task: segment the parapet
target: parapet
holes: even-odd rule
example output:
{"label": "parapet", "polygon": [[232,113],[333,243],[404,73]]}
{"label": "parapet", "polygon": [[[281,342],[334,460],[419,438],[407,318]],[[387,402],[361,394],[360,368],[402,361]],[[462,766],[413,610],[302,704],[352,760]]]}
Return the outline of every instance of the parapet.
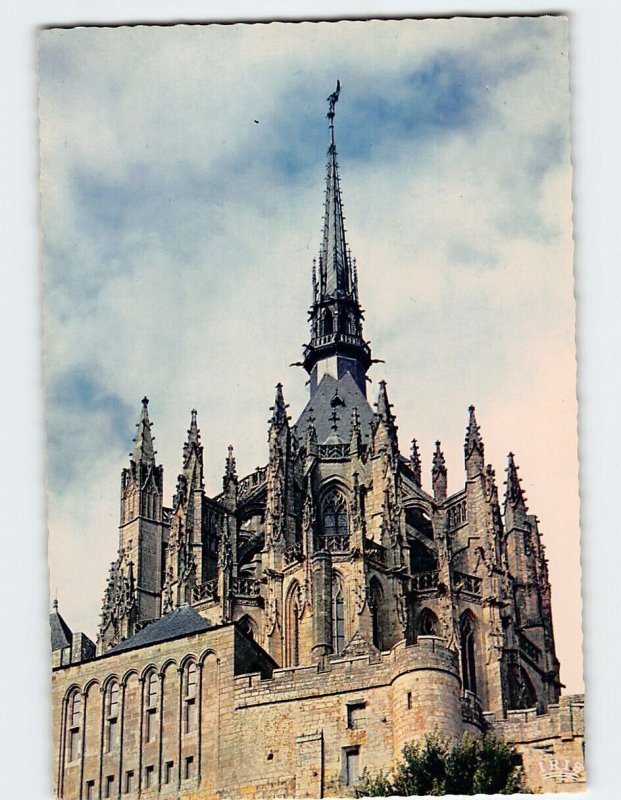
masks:
{"label": "parapet", "polygon": [[355,687],[363,690],[366,686],[389,685],[402,675],[421,670],[439,671],[458,676],[457,654],[446,648],[443,639],[433,636],[419,637],[415,644],[408,645],[404,640],[398,643],[389,651],[341,658],[328,657],[315,664],[285,668],[275,669],[270,679],[262,678],[259,673],[240,675],[235,678],[236,701],[240,703],[257,702],[273,702],[280,693],[282,700],[287,695],[312,696],[350,690]]}

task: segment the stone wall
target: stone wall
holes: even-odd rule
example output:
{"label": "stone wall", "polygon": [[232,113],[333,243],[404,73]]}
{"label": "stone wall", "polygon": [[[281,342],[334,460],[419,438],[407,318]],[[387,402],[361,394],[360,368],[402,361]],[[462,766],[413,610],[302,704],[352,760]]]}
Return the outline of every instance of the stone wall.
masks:
{"label": "stone wall", "polygon": [[[355,773],[389,767],[400,756],[403,745],[437,729],[456,740],[466,730],[480,732],[482,719],[474,695],[464,707],[456,657],[437,637],[419,637],[415,645],[398,644],[389,652],[344,658],[326,657],[314,665],[277,669],[259,647],[229,623],[200,633],[53,669],[54,763],[58,796],[71,800],[98,800],[108,797],[254,798],[352,796]],[[528,784],[545,788],[577,788],[582,779],[582,705],[579,697],[566,698],[543,717],[533,711],[511,712],[505,720],[487,714],[487,721],[503,738],[516,743],[524,755]]]}
{"label": "stone wall", "polygon": [[550,704],[547,714],[537,716],[535,709],[508,712],[506,719],[496,719],[491,715],[486,715],[495,732],[503,739],[514,744],[523,756],[527,784],[532,788],[548,792],[578,792],[586,790],[586,780],[584,758],[584,695],[569,695],[561,698],[559,704]]}

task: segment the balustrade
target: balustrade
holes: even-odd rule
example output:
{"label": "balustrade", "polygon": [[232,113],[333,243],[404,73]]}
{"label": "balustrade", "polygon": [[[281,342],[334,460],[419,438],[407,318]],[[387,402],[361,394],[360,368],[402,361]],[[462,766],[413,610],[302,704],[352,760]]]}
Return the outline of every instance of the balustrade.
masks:
{"label": "balustrade", "polygon": [[436,588],[438,584],[439,573],[436,569],[435,571],[417,573],[412,576],[412,589],[416,591],[423,591],[432,590]]}
{"label": "balustrade", "polygon": [[350,551],[350,538],[348,534],[332,534],[330,535],[325,535],[320,537],[316,545],[316,549],[326,551],[332,553],[345,553]]}
{"label": "balustrade", "polygon": [[453,574],[453,578],[454,588],[458,589],[467,593],[480,597],[482,593],[482,579],[478,577],[464,573],[455,571]]}
{"label": "balustrade", "polygon": [[239,597],[247,597],[254,598],[260,596],[260,581],[253,578],[238,577],[232,579],[231,587],[234,594]]}
{"label": "balustrade", "polygon": [[199,602],[205,600],[209,600],[213,601],[217,599],[217,579],[215,578],[193,587],[193,602]]}
{"label": "balustrade", "polygon": [[284,549],[283,556],[284,563],[288,565],[297,562],[301,561],[303,558],[302,547],[301,543],[297,542]]}
{"label": "balustrade", "polygon": [[519,632],[519,639],[520,649],[531,661],[538,662],[541,660],[542,655],[542,651],[523,634]]}
{"label": "balustrade", "polygon": [[266,482],[267,472],[267,467],[256,468],[254,472],[240,480],[238,486],[238,499],[242,498],[261,486]]}

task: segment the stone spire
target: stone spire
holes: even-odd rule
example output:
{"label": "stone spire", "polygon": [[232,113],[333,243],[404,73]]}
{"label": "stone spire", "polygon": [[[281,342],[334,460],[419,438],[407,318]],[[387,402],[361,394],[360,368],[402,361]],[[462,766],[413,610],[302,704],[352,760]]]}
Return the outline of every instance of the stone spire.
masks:
{"label": "stone spire", "polygon": [[419,488],[422,484],[421,471],[421,462],[418,444],[416,439],[413,437],[411,445],[411,452],[410,463],[415,482]]}
{"label": "stone spire", "polygon": [[441,502],[447,498],[447,472],[444,455],[441,449],[441,441],[436,441],[432,464],[432,482],[434,498],[437,502]]}
{"label": "stone spire", "polygon": [[480,428],[477,423],[475,413],[475,406],[470,404],[469,411],[469,420],[466,432],[464,447],[464,453],[466,472],[469,479],[483,472],[484,466],[484,447],[482,438],[480,434]]}
{"label": "stone spire", "polygon": [[508,465],[506,469],[507,477],[505,483],[506,487],[505,500],[505,510],[510,506],[513,510],[526,512],[527,510],[525,499],[518,474],[518,468],[515,463],[514,459],[514,455],[511,451],[508,455]]}
{"label": "stone spire", "polygon": [[136,464],[141,463],[148,465],[154,464],[156,452],[153,447],[154,438],[151,434],[151,430],[152,424],[149,419],[148,412],[149,399],[145,396],[142,401],[142,408],[140,420],[137,426],[138,430],[133,440],[135,447],[130,455]]}
{"label": "stone spire", "polygon": [[310,310],[311,336],[310,344],[305,345],[303,366],[311,376],[311,397],[316,389],[321,378],[327,372],[339,380],[348,371],[366,396],[366,373],[371,364],[371,355],[369,347],[362,337],[362,325],[363,313],[358,301],[357,275],[351,255],[347,246],[334,127],[335,106],[340,94],[340,82],[337,89],[328,99],[329,140],[322,240],[318,262],[313,264],[313,302]]}

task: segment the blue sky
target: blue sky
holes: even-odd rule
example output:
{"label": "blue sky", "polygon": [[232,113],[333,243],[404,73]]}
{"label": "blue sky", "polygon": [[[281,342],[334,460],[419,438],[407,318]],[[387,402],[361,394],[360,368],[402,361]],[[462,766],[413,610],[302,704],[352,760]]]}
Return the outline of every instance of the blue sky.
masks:
{"label": "blue sky", "polygon": [[294,416],[305,403],[304,374],[290,367],[307,337],[306,310],[310,301],[310,266],[320,244],[326,138],[325,99],[341,79],[336,128],[349,243],[357,258],[368,339],[385,364],[373,367],[371,393],[386,378],[405,450],[412,435],[419,439],[427,472],[434,440],[442,438],[452,491],[463,483],[462,448],[467,406],[475,402],[490,459],[501,482],[507,451],[515,450],[532,508],[540,516],[550,559],[563,680],[579,690],[579,568],[568,69],[565,21],[559,18],[510,19],[51,30],[40,34],[41,173],[44,256],[51,585],[70,624],[94,635],[107,568],[116,553],[119,470],[125,465],[143,394],[149,395],[157,445],[171,495],[191,407],[198,408],[206,455],[207,490],[217,493],[227,446],[232,441],[242,473],[266,461],[266,421],[276,381],[282,381]]}

